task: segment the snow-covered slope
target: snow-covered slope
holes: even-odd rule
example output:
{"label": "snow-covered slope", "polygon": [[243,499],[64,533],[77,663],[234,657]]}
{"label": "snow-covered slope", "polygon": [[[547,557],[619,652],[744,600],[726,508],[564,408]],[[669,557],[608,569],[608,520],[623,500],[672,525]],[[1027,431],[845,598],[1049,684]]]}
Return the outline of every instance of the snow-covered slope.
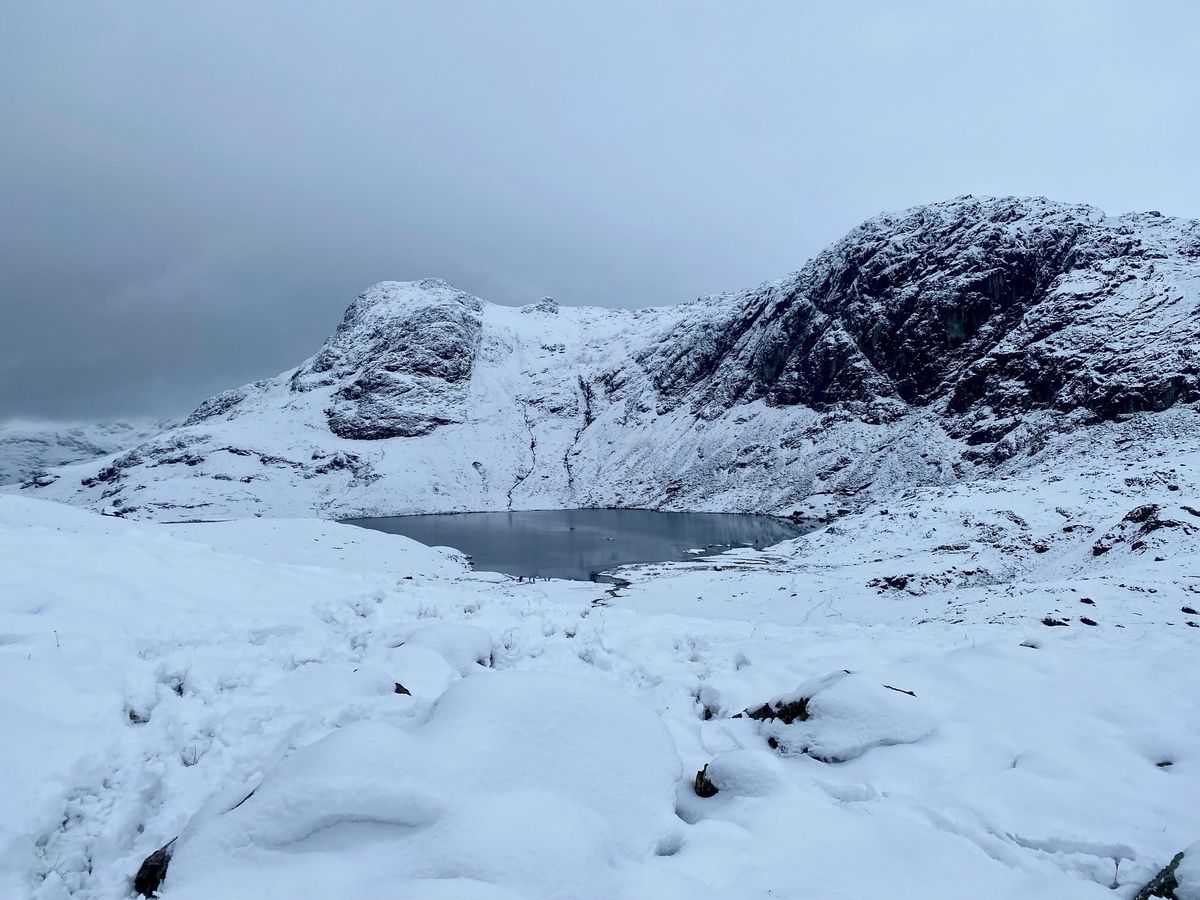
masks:
{"label": "snow-covered slope", "polygon": [[0,485],[25,481],[47,469],[111,455],[130,448],[178,424],[168,421],[137,420],[100,423],[65,423],[12,420],[0,424]]}
{"label": "snow-covered slope", "polygon": [[560,308],[550,300],[519,309],[490,305],[438,281],[377,284],[357,298],[321,351],[291,372],[219,395],[203,404],[182,426],[110,460],[56,472],[59,480],[33,493],[131,517],[165,519],[292,514],[331,516],[546,507],[609,506],[796,512],[813,518],[909,487],[971,480],[1070,431],[1082,436],[1098,423],[1200,400],[1200,224],[1147,213],[1111,218],[1093,208],[1045,201],[965,197],[868,221],[792,276],[737,294],[642,311]]}
{"label": "snow-covered slope", "polygon": [[1193,891],[1200,854],[1200,616],[1200,450],[1193,406],[1101,424],[983,480],[913,489],[776,548],[623,571],[630,584],[612,593],[586,582],[525,581],[469,570],[458,557],[393,536],[314,519],[159,525],[121,520],[21,496],[0,497],[0,897],[39,900],[126,900],[144,861],[166,846],[163,900],[283,897],[712,900],[927,898],[1130,899],[1185,847],[1177,879]]}

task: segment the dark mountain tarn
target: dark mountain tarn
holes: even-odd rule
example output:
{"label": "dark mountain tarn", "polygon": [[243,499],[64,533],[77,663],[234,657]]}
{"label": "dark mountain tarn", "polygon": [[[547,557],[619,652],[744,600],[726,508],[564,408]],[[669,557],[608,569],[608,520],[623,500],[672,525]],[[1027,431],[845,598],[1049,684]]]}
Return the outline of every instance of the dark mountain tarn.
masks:
{"label": "dark mountain tarn", "polygon": [[802,535],[809,529],[790,521],[773,517],[735,514],[663,512],[637,509],[577,509],[405,516],[345,520],[350,524],[406,536],[431,546],[452,546],[471,557],[477,569],[501,572],[520,577],[548,577],[581,580],[603,580],[601,573],[623,565],[686,560],[747,546],[759,549]]}

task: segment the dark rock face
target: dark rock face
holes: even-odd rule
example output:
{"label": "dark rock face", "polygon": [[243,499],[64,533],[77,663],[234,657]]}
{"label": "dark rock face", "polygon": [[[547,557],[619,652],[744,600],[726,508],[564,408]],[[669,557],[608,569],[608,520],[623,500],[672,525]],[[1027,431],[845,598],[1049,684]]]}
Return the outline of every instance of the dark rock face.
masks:
{"label": "dark rock face", "polygon": [[[1144,215],[1112,220],[1091,207],[1012,199],[979,200],[968,197],[877,218],[860,226],[793,276],[739,295],[733,311],[720,318],[682,324],[639,358],[660,391],[677,402],[688,398],[710,416],[740,402],[761,399],[778,406],[804,405],[820,410],[843,404],[868,420],[886,419],[907,409],[943,402],[952,415],[967,418],[956,427],[966,437],[978,430],[968,415],[986,406],[991,424],[977,442],[996,441],[1013,426],[993,422],[1035,409],[1086,410],[1103,419],[1200,399],[1200,322],[1184,300],[1184,282],[1196,279],[1200,225]],[[1181,327],[1176,334],[1154,335],[1146,317],[1176,305]],[[1155,356],[1114,354],[1114,331],[1134,349],[1155,346]],[[1146,341],[1134,337],[1145,324]]]}
{"label": "dark rock face", "polygon": [[[343,438],[370,440],[428,434],[440,425],[462,421],[452,414],[456,387],[464,387],[472,372],[481,332],[482,302],[436,278],[414,283],[382,282],[357,297],[347,310],[341,323],[319,352],[292,375],[291,389],[300,393],[332,387],[330,404],[326,411],[330,430]],[[234,418],[244,401],[266,389],[269,383],[264,381],[221,393],[201,404],[183,424],[188,427],[218,417]]]}
{"label": "dark rock face", "polygon": [[462,421],[454,415],[454,399],[459,399],[472,372],[481,334],[482,302],[438,280],[426,280],[412,285],[389,282],[377,284],[350,305],[340,325],[316,356],[298,370],[291,381],[294,390],[302,392],[322,387],[335,387],[326,412],[331,430],[340,437],[364,440],[417,436],[429,433],[439,426]]}

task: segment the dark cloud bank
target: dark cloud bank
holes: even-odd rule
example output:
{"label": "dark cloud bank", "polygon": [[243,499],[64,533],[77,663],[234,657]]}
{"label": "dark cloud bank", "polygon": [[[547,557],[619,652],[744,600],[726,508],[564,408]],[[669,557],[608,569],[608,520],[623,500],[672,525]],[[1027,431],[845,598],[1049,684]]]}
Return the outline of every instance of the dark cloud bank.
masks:
{"label": "dark cloud bank", "polygon": [[520,304],[550,293],[566,303],[635,306],[669,303],[782,275],[870,214],[961,194],[1037,194],[1098,204],[1113,213],[1148,207],[1187,217],[1200,214],[1199,4],[1190,3],[849,3],[829,9],[789,2],[351,4],[210,3],[13,3],[0,21],[0,201],[0,416],[102,417],[175,412],[224,387],[274,374],[312,352],[356,292],[376,280],[440,276],[491,301]]}

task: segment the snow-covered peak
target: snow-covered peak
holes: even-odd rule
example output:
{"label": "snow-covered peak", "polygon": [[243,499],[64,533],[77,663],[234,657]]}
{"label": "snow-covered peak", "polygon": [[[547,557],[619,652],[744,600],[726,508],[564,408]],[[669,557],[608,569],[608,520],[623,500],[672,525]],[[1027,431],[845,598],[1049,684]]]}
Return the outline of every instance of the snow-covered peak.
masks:
{"label": "snow-covered peak", "polygon": [[[1197,336],[1197,300],[1200,295],[1200,224],[1147,213],[1109,218],[1093,207],[1033,199],[962,197],[876,217],[860,225],[793,275],[748,291],[734,300],[734,313],[716,329],[709,323],[682,322],[669,344],[649,348],[645,360],[665,394],[698,403],[696,410],[714,416],[736,404],[760,398],[773,405],[828,409],[841,404],[870,419],[952,399],[953,411],[964,414],[985,406],[1012,415],[1036,408],[1087,409],[1104,418],[1139,409],[1161,409],[1182,398],[1200,396],[1194,363],[1186,359]],[[1114,333],[1141,345],[1141,353],[1115,356],[1109,348]]]}
{"label": "snow-covered peak", "polygon": [[348,308],[346,314],[346,320],[361,320],[374,316],[382,318],[407,315],[413,308],[444,304],[461,304],[478,311],[483,302],[440,278],[426,278],[412,281],[382,281],[374,284],[358,295]]}
{"label": "snow-covered peak", "polygon": [[[407,337],[417,342],[437,338],[439,329],[454,324],[462,325],[478,321],[484,302],[438,279],[405,282],[386,281],[375,284],[357,296],[347,309],[340,324],[308,366],[315,372],[327,372],[336,368],[343,370],[374,360],[379,354],[391,351]],[[415,329],[420,329],[418,334],[409,334]]]}

